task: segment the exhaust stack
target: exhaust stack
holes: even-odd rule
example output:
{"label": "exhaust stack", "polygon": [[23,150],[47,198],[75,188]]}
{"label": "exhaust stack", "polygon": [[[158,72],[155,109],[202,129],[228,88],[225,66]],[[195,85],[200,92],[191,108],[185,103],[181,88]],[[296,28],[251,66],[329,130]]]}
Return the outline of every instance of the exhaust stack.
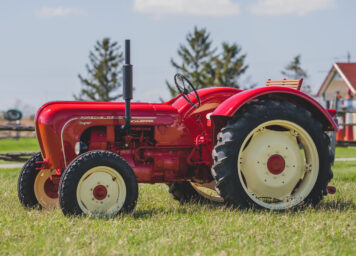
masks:
{"label": "exhaust stack", "polygon": [[124,130],[128,130],[130,126],[131,115],[130,102],[133,97],[133,67],[130,63],[130,40],[125,40],[125,63],[123,66],[123,97],[125,101],[125,123],[123,128]]}

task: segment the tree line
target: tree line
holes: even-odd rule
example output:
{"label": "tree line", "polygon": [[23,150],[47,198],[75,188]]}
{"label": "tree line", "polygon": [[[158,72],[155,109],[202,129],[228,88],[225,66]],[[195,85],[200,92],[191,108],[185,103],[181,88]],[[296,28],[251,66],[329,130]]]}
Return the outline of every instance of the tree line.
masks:
{"label": "tree line", "polygon": [[[212,38],[206,28],[202,28],[194,27],[193,31],[188,33],[184,42],[180,44],[177,51],[178,59],[170,59],[171,64],[175,69],[177,73],[180,73],[187,77],[197,89],[216,86],[221,87],[232,87],[245,89],[240,82],[241,76],[246,73],[249,67],[246,63],[247,54],[242,52],[242,48],[239,44],[235,43],[222,42],[220,46],[214,46]],[[82,74],[77,75],[82,85],[81,90],[78,95],[72,95],[77,100],[102,101],[114,101],[122,97],[120,92],[123,60],[124,62],[122,49],[118,43],[113,41],[109,38],[104,38],[100,41],[97,41],[93,50],[89,52],[89,64],[86,65],[87,74],[85,78]],[[301,66],[301,55],[296,55],[292,61],[285,66],[281,73],[285,78],[292,79],[308,78],[308,74]],[[167,88],[172,97],[178,94],[176,88],[170,82],[166,81]],[[305,92],[311,93],[311,89],[308,85],[304,87]]]}

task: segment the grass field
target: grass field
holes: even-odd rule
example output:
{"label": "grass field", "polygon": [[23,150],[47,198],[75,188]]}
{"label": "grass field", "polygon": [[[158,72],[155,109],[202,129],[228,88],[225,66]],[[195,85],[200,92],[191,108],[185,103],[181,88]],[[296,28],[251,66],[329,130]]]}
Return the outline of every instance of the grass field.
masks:
{"label": "grass field", "polygon": [[[279,212],[252,210],[234,210],[212,204],[193,204],[181,205],[172,199],[165,185],[141,185],[138,205],[132,214],[118,217],[110,220],[96,219],[81,217],[64,217],[60,210],[51,211],[31,210],[24,210],[17,200],[16,182],[20,169],[0,169],[0,255],[65,255],[69,254],[80,255],[130,254],[137,255],[226,255],[249,254],[258,255],[265,254],[286,255],[356,255],[356,162],[337,162],[333,168],[335,176],[331,184],[337,187],[337,193],[326,197],[316,208],[309,208],[295,211]],[[23,138],[18,141],[14,140],[0,140],[0,152],[39,151],[37,141],[33,138]],[[356,148],[337,148],[336,157],[356,157]]]}
{"label": "grass field", "polygon": [[0,153],[15,152],[30,152],[39,151],[39,148],[38,143],[36,138],[20,138],[19,140],[11,139],[1,139],[0,142]]}
{"label": "grass field", "polygon": [[335,154],[337,158],[356,158],[356,147],[337,147],[336,150],[336,154]]}
{"label": "grass field", "polygon": [[294,211],[280,212],[253,210],[241,210],[227,209],[221,206],[194,204],[181,205],[171,198],[165,185],[141,185],[138,205],[133,213],[108,220],[82,217],[64,217],[60,210],[50,211],[26,210],[21,207],[17,199],[16,185],[19,169],[0,169],[0,255],[7,255],[128,255],[234,255],[242,254],[255,255],[356,255],[356,162],[338,162],[334,167],[335,177],[332,183],[338,190],[336,194],[327,196],[317,207]]}
{"label": "grass field", "polygon": [[[1,139],[0,142],[0,153],[21,152],[36,152],[40,151],[38,143],[36,138],[20,138],[19,140],[11,139]],[[5,163],[18,163],[18,161],[7,161],[0,159],[0,164]]]}

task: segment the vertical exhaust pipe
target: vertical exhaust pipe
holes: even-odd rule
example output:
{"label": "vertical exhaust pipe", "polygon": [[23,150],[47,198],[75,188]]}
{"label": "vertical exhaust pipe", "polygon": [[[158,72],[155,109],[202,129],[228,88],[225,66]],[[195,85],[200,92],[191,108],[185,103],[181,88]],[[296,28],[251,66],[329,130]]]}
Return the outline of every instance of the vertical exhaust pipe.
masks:
{"label": "vertical exhaust pipe", "polygon": [[130,102],[133,97],[133,67],[130,63],[130,40],[125,40],[125,63],[123,66],[123,97],[125,101],[125,123],[123,128],[124,130],[128,130],[130,126],[131,114]]}

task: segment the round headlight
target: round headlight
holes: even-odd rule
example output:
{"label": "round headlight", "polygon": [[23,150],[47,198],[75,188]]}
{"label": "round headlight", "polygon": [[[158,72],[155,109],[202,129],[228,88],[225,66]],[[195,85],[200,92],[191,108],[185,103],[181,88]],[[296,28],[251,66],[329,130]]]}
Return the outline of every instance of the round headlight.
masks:
{"label": "round headlight", "polygon": [[79,140],[75,145],[74,150],[76,155],[79,155],[80,154],[81,146],[81,144]]}

